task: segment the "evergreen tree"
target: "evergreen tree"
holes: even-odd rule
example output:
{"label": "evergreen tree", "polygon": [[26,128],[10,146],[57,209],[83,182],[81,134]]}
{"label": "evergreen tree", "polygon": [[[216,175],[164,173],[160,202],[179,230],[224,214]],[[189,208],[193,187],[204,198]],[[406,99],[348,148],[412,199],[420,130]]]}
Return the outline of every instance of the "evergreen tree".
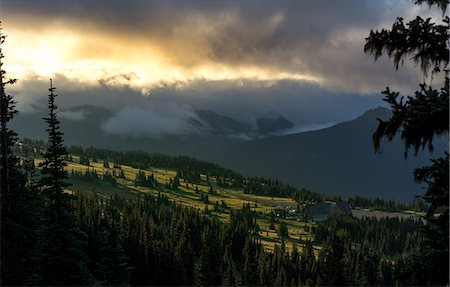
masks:
{"label": "evergreen tree", "polygon": [[102,283],[102,285],[109,286],[124,286],[129,284],[130,273],[133,269],[128,266],[128,259],[125,254],[119,238],[117,223],[113,221],[111,227],[104,221],[100,227],[99,241],[98,243],[100,247],[99,254],[99,262],[97,263],[95,275]]}
{"label": "evergreen tree", "polygon": [[12,195],[11,186],[13,185],[12,181],[16,177],[11,174],[18,170],[18,158],[13,155],[12,148],[17,140],[17,133],[8,127],[9,122],[11,121],[18,112],[15,107],[15,102],[12,97],[6,93],[6,86],[13,84],[18,80],[14,79],[6,79],[6,70],[3,70],[3,59],[4,57],[2,47],[7,36],[3,34],[1,26],[0,27],[0,98],[1,104],[0,108],[1,146],[1,150],[0,154],[1,158],[1,179],[2,203],[8,204],[2,208],[2,211],[8,212],[12,209],[8,205],[10,201],[9,199]]}
{"label": "evergreen tree", "polygon": [[229,247],[227,247],[224,253],[223,262],[222,279],[221,286],[236,286],[236,281],[231,252]]}
{"label": "evergreen tree", "polygon": [[88,157],[84,155],[80,155],[79,163],[83,165],[85,165],[90,166],[90,162]]}
{"label": "evergreen tree", "polygon": [[283,239],[285,238],[289,238],[289,235],[288,228],[285,222],[281,222],[279,226],[278,233],[279,237]]}
{"label": "evergreen tree", "polygon": [[200,253],[200,257],[195,267],[194,272],[194,282],[195,286],[216,286],[220,283],[219,276],[218,264],[217,251],[217,243],[215,235],[206,230],[203,234],[202,239],[202,248]]}
{"label": "evergreen tree", "polygon": [[320,253],[319,260],[320,271],[319,276],[322,281],[321,284],[327,286],[339,286],[344,285],[346,281],[344,277],[343,278],[344,272],[343,265],[341,261],[344,253],[342,239],[337,236],[332,234],[329,239],[324,245]]}
{"label": "evergreen tree", "polygon": [[270,214],[270,223],[269,228],[273,230],[275,230],[275,214],[276,213],[272,212]]}
{"label": "evergreen tree", "polygon": [[[374,56],[375,60],[385,53],[394,60],[396,70],[406,57],[410,57],[421,69],[426,77],[431,69],[431,77],[444,73],[445,77],[443,87],[438,90],[425,83],[420,84],[420,90],[416,91],[414,96],[405,97],[399,97],[399,92],[394,92],[387,88],[384,92],[386,102],[392,107],[392,116],[386,121],[379,120],[379,125],[373,136],[375,149],[379,151],[381,139],[385,138],[391,140],[399,133],[405,144],[405,157],[412,146],[416,155],[420,148],[433,150],[433,140],[436,136],[448,134],[449,130],[449,80],[448,75],[449,53],[449,17],[445,16],[441,24],[432,23],[431,18],[425,19],[418,16],[405,25],[402,18],[397,18],[391,30],[372,31],[366,41],[364,51]],[[446,152],[443,157],[433,161],[432,166],[415,170],[415,179],[419,182],[424,182],[428,184],[427,193],[422,197],[431,205],[426,217],[428,225],[424,232],[428,239],[424,245],[423,256],[416,256],[401,278],[408,284],[429,285],[448,285],[449,279],[449,263],[448,259],[449,249],[449,156]],[[416,0],[415,4],[427,3],[430,7],[435,5],[442,10],[444,16],[450,0]],[[434,216],[438,208],[444,211],[438,216]],[[419,279],[416,274],[424,274]]]}
{"label": "evergreen tree", "polygon": [[57,118],[55,100],[55,89],[50,81],[48,101],[49,114],[48,118],[44,118],[48,125],[48,148],[44,155],[44,159],[40,166],[42,168],[40,184],[46,201],[45,207],[38,232],[38,243],[35,257],[36,261],[35,265],[36,269],[31,283],[38,285],[83,285],[87,283],[86,257],[84,250],[85,242],[83,234],[80,229],[71,204],[72,196],[65,192],[64,188],[68,186],[67,180],[67,173],[64,169],[65,163],[62,158],[68,153],[63,145],[62,133],[60,129],[60,123]]}
{"label": "evergreen tree", "polygon": [[27,185],[27,176],[24,170],[20,165],[19,158],[14,155],[12,149],[17,140],[17,133],[9,127],[10,122],[18,112],[15,107],[15,102],[10,94],[5,93],[7,85],[15,84],[16,79],[6,79],[6,72],[3,68],[3,54],[2,47],[6,38],[2,31],[0,21],[0,147],[0,184],[1,216],[1,263],[1,281],[3,285],[23,285],[26,281],[31,266],[29,258],[31,257],[35,237],[34,230],[36,224],[35,220],[36,216],[34,211],[38,209],[37,194],[36,189]]}
{"label": "evergreen tree", "polygon": [[244,248],[242,251],[243,255],[244,263],[242,278],[242,284],[246,286],[254,286],[258,283],[257,268],[256,256],[257,246],[250,237],[247,237]]}

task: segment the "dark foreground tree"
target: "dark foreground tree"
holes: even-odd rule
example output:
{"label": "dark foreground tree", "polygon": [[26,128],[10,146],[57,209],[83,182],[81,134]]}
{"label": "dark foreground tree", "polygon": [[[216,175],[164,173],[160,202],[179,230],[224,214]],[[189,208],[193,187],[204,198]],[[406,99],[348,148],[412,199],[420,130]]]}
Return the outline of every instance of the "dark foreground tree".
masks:
{"label": "dark foreground tree", "polygon": [[36,269],[31,283],[38,285],[85,285],[87,281],[86,258],[84,251],[85,240],[78,223],[71,204],[72,196],[63,189],[69,185],[66,181],[67,173],[64,169],[65,163],[63,159],[68,153],[63,145],[62,133],[60,129],[60,123],[57,118],[55,100],[55,89],[50,81],[48,102],[49,114],[48,118],[44,118],[48,125],[48,147],[44,157],[44,161],[39,165],[42,169],[40,183],[45,200],[45,205],[40,229],[38,231],[38,242],[36,254]]}
{"label": "dark foreground tree", "polygon": [[[0,124],[1,128],[0,135],[1,142],[0,163],[1,179],[0,183],[1,187],[2,203],[7,203],[12,192],[11,189],[12,181],[14,177],[10,175],[18,168],[18,158],[13,155],[12,148],[17,140],[17,133],[12,130],[8,127],[9,123],[18,112],[15,107],[15,103],[11,95],[6,93],[6,86],[16,83],[16,79],[6,79],[6,70],[3,70],[3,59],[4,57],[2,47],[7,36],[2,33],[2,29],[0,25],[0,102]],[[11,208],[6,205],[2,212],[8,212]]]}
{"label": "dark foreground tree", "polygon": [[31,265],[29,259],[33,251],[35,218],[33,213],[37,209],[36,198],[36,189],[28,188],[26,176],[23,168],[21,167],[19,158],[13,154],[12,149],[17,142],[17,133],[8,126],[10,122],[18,112],[15,107],[15,103],[11,95],[6,93],[6,86],[16,83],[16,79],[7,79],[5,70],[3,68],[3,54],[2,49],[6,36],[2,33],[0,21],[0,124],[1,128],[0,133],[1,148],[0,157],[0,172],[1,176],[0,180],[1,220],[1,283],[4,285],[20,285],[24,283],[27,274]]}
{"label": "dark foreground tree", "polygon": [[[425,19],[418,16],[405,25],[402,18],[397,18],[391,30],[371,31],[370,36],[366,39],[365,52],[373,55],[375,60],[384,54],[394,59],[396,70],[406,57],[412,59],[414,63],[419,65],[424,75],[433,78],[443,74],[445,79],[443,85],[440,89],[436,89],[425,83],[420,84],[420,89],[416,91],[414,96],[400,97],[398,92],[393,92],[388,88],[383,92],[386,102],[391,106],[392,116],[386,121],[380,120],[379,125],[373,136],[375,151],[380,151],[380,142],[384,138],[390,141],[399,134],[405,144],[405,157],[412,146],[416,155],[420,149],[433,149],[433,141],[436,136],[448,136],[449,128],[449,80],[448,75],[449,53],[449,17],[445,16],[441,24],[433,23],[431,18]],[[426,194],[422,196],[424,200],[430,203],[430,207],[426,215],[427,225],[424,229],[425,239],[421,254],[416,256],[407,264],[399,278],[406,284],[423,285],[448,285],[449,279],[449,264],[448,259],[449,231],[449,156],[447,152],[440,158],[432,161],[432,165],[422,168],[416,169],[414,173],[415,181],[427,184]],[[445,13],[450,0],[416,0],[415,4],[419,5],[425,3],[431,7],[435,5]]]}

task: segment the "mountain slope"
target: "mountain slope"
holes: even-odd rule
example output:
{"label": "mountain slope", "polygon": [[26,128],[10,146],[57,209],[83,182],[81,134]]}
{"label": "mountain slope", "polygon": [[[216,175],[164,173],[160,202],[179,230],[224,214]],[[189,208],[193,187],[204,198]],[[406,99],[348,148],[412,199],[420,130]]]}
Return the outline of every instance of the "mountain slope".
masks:
{"label": "mountain slope", "polygon": [[282,116],[281,115],[277,115],[275,116],[265,116],[261,117],[256,120],[257,129],[257,133],[261,135],[271,135],[288,130],[294,127],[294,124]]}
{"label": "mountain slope", "polygon": [[[406,161],[403,155],[404,145],[398,140],[384,144],[382,150],[382,154],[374,154],[371,137],[377,125],[377,118],[385,118],[389,117],[389,110],[382,108],[378,108],[367,112],[355,120],[336,125],[332,127],[320,130],[284,136],[268,138],[245,143],[234,149],[218,160],[219,163],[247,175],[269,176],[297,186],[301,186],[320,192],[345,196],[352,195],[359,195],[371,197],[381,197],[404,201],[411,201],[416,194],[422,194],[420,187],[414,184],[412,173],[414,168],[427,164],[430,156],[427,152],[421,152],[416,158],[411,154]],[[439,156],[443,150],[447,148],[445,140],[437,138],[434,157]]]}
{"label": "mountain slope", "polygon": [[[188,124],[192,126],[194,132],[190,134],[180,134],[153,136],[134,136],[123,134],[111,134],[104,131],[102,125],[114,116],[113,112],[101,107],[90,105],[83,105],[60,110],[61,129],[64,134],[64,142],[68,145],[79,145],[85,147],[90,146],[123,150],[141,150],[165,153],[173,155],[188,155],[207,160],[219,157],[225,151],[243,142],[246,137],[239,137],[239,135],[249,132],[249,127],[243,123],[208,110],[198,110],[195,118],[189,119]],[[11,127],[18,132],[20,137],[47,140],[46,125],[42,118],[47,116],[45,111],[38,111],[34,113],[20,113],[12,122]]]}
{"label": "mountain slope", "polygon": [[194,111],[195,113],[203,124],[202,127],[206,128],[208,131],[217,135],[231,135],[246,134],[250,132],[250,127],[244,123],[229,117],[224,116],[216,113],[216,112],[209,110],[199,109]]}

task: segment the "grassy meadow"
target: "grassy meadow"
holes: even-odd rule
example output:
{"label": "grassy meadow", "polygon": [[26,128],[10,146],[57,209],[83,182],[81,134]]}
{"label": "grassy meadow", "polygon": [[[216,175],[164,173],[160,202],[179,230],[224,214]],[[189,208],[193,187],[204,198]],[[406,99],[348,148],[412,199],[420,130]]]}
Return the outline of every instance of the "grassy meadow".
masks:
{"label": "grassy meadow", "polygon": [[[134,181],[140,169],[126,165],[122,165],[118,168],[113,168],[114,163],[109,161],[109,168],[103,166],[103,162],[90,162],[89,166],[80,164],[78,156],[73,156],[73,161],[67,161],[66,171],[70,174],[74,172],[80,173],[95,172],[101,177],[106,173],[118,175],[122,171],[126,178],[115,177],[116,183],[100,180],[90,181],[78,178],[70,178],[68,190],[91,193],[106,197],[116,194],[125,197],[131,198],[143,193],[151,193],[155,195],[160,192],[173,201],[188,207],[194,208],[216,217],[226,223],[229,219],[230,210],[240,209],[245,204],[249,204],[252,210],[257,213],[256,221],[260,230],[257,237],[267,250],[273,250],[275,244],[281,244],[282,241],[277,232],[280,222],[285,222],[288,228],[289,238],[284,238],[286,249],[291,251],[295,243],[300,251],[306,240],[313,240],[313,235],[309,232],[310,228],[315,223],[292,220],[287,220],[276,216],[275,230],[270,228],[270,213],[283,208],[290,207],[295,208],[298,204],[291,199],[285,198],[271,197],[248,194],[244,194],[242,190],[218,187],[213,176],[208,180],[202,175],[201,182],[193,183],[180,179],[178,189],[167,188],[167,184],[178,174],[175,170],[155,168],[141,169],[148,176],[153,175],[159,187],[155,189],[139,186],[135,186]],[[216,211],[214,207],[217,202],[221,206],[227,206]],[[201,194],[208,196],[208,203],[201,199]],[[36,159],[36,165],[42,160]],[[209,191],[212,186],[215,192]],[[319,245],[314,247],[319,249]]]}

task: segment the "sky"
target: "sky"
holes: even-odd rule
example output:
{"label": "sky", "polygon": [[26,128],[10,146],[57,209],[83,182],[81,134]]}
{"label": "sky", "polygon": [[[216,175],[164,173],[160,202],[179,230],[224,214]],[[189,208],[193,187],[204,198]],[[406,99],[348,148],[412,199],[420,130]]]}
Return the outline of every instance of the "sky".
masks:
{"label": "sky", "polygon": [[[249,122],[266,113],[275,112],[294,122],[298,128],[317,127],[350,119],[371,108],[383,105],[381,91],[387,86],[410,94],[424,79],[418,68],[408,62],[397,71],[389,59],[381,58],[376,62],[362,51],[371,29],[389,28],[397,16],[412,20],[416,15],[428,15],[440,19],[440,13],[425,6],[415,6],[411,0],[391,0],[227,1],[194,1],[174,0],[162,1],[74,0],[0,0],[0,15],[4,33],[8,35],[4,46],[5,69],[10,77],[18,78],[19,82],[8,90],[14,96],[22,113],[30,113],[45,107],[48,81],[51,77],[59,91],[58,101],[62,109],[84,104],[98,105],[113,110],[117,116],[114,121],[130,121],[130,124],[166,121],[178,122],[181,115],[186,118],[193,109],[204,108]],[[133,114],[132,117],[119,118],[125,114]],[[148,113],[158,114],[149,117]]]}

